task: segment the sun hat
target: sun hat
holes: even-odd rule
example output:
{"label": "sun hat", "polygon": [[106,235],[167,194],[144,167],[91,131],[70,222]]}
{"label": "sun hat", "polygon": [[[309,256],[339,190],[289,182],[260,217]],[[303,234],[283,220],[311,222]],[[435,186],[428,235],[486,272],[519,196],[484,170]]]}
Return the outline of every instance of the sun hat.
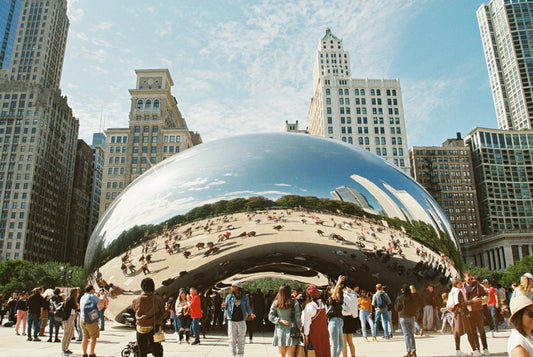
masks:
{"label": "sun hat", "polygon": [[241,281],[236,281],[232,283],[232,286],[240,288],[244,287],[243,286],[243,285]]}
{"label": "sun hat", "polygon": [[533,305],[533,301],[526,296],[524,295],[517,295],[511,299],[510,305],[511,313],[512,313],[511,318],[512,319],[515,314],[519,311],[523,309]]}
{"label": "sun hat", "polygon": [[313,298],[318,298],[320,297],[320,293],[318,289],[315,285],[310,285],[307,289],[307,294]]}
{"label": "sun hat", "polygon": [[533,275],[531,273],[527,272],[524,274],[522,275],[526,277],[529,279],[533,279]]}

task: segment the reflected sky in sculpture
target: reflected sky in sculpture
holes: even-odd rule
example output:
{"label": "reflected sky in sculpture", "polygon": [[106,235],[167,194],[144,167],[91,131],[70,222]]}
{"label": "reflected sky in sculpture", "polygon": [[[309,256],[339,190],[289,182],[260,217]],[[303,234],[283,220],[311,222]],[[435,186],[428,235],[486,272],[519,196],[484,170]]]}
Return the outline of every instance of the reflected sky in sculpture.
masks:
{"label": "reflected sky in sculpture", "polygon": [[258,134],[234,137],[203,144],[171,157],[152,168],[132,183],[111,205],[93,232],[87,251],[86,264],[90,261],[100,240],[105,248],[124,231],[136,225],[161,223],[170,218],[205,204],[241,197],[263,196],[272,199],[287,195],[311,196],[349,200],[335,195],[337,189],[343,187],[351,189],[367,203],[361,207],[370,212],[399,218],[406,221],[421,220],[448,234],[458,247],[456,238],[446,218],[431,197],[417,183],[394,166],[377,156],[354,146],[323,138],[296,134]]}

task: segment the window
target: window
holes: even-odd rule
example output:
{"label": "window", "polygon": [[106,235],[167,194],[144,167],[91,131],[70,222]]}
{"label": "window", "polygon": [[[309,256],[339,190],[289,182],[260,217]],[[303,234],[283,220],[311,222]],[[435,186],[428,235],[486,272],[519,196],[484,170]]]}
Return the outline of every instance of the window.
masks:
{"label": "window", "polygon": [[332,114],[332,112],[331,107],[327,107],[327,114]]}
{"label": "window", "polygon": [[145,104],[145,108],[147,109],[151,108],[151,100],[147,99],[149,100],[146,100]]}
{"label": "window", "polygon": [[152,136],[152,143],[157,143],[157,136]]}
{"label": "window", "polygon": [[369,145],[369,138],[367,137],[365,137],[365,145]]}
{"label": "window", "polygon": [[170,136],[169,139],[169,140],[172,144],[175,140],[175,137],[174,136]]}
{"label": "window", "polygon": [[151,147],[151,153],[157,153],[157,148],[158,147],[155,146]]}
{"label": "window", "polygon": [[326,95],[330,95],[330,89],[328,88],[326,88]]}
{"label": "window", "polygon": [[149,141],[149,137],[147,136],[143,136],[143,143],[148,143]]}
{"label": "window", "polygon": [[327,97],[329,98],[326,98],[326,104],[329,105],[331,104],[331,98]]}
{"label": "window", "polygon": [[139,136],[134,136],[134,143],[139,143],[139,138],[140,140]]}
{"label": "window", "polygon": [[362,145],[363,145],[363,138],[361,137],[359,137],[359,144]]}
{"label": "window", "polygon": [[148,150],[147,146],[143,146],[142,149],[142,153],[147,153],[148,151]]}
{"label": "window", "polygon": [[376,148],[376,154],[380,156],[381,154],[381,149],[380,148]]}
{"label": "window", "polygon": [[143,101],[142,100],[138,100],[137,103],[137,109],[142,109],[143,105]]}
{"label": "window", "polygon": [[154,164],[156,163],[156,158],[155,157],[151,157],[150,160],[151,163]]}
{"label": "window", "polygon": [[133,153],[138,153],[139,151],[139,147],[138,146],[134,146],[133,149]]}
{"label": "window", "polygon": [[403,156],[403,148],[399,148],[398,151],[399,156]]}
{"label": "window", "polygon": [[375,139],[376,145],[380,145],[380,141],[379,137],[376,137]]}
{"label": "window", "polygon": [[381,138],[381,143],[382,145],[386,145],[386,138],[384,137]]}
{"label": "window", "polygon": [[387,149],[385,148],[382,149],[382,154],[383,156],[387,156]]}
{"label": "window", "polygon": [[328,134],[333,134],[333,128],[332,127],[328,127]]}
{"label": "window", "polygon": [[397,127],[396,130],[396,134],[401,134],[401,130],[400,127]]}
{"label": "window", "polygon": [[132,164],[137,164],[138,162],[138,158],[137,157],[133,157],[132,160]]}

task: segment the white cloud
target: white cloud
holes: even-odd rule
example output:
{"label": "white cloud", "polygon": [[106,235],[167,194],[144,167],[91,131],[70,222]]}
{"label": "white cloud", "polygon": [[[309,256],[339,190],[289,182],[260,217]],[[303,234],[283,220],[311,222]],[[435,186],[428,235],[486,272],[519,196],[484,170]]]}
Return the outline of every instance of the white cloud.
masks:
{"label": "white cloud", "polygon": [[97,25],[93,27],[93,31],[106,31],[110,29],[114,25],[110,22],[104,21],[97,24]]}

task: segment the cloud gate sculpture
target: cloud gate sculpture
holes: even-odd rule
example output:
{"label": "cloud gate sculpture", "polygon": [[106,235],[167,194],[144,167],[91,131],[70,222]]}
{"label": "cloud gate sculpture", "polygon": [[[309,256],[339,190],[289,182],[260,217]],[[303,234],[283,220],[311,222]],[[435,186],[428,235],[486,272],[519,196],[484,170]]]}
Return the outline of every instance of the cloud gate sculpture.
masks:
{"label": "cloud gate sculpture", "polygon": [[145,276],[153,277],[159,293],[176,294],[180,287],[196,286],[201,289],[225,287],[236,276],[245,280],[266,277],[279,277],[306,282],[324,282],[343,273],[351,283],[370,288],[378,282],[388,284],[393,291],[403,282],[416,283],[444,281],[457,274],[461,259],[458,242],[446,218],[436,203],[421,186],[397,168],[377,156],[356,147],[328,139],[298,134],[255,134],[235,137],[203,144],[166,159],[135,180],[110,206],[92,234],[84,262],[101,284],[113,284],[111,303],[106,313],[121,322],[121,312],[127,308]]}

